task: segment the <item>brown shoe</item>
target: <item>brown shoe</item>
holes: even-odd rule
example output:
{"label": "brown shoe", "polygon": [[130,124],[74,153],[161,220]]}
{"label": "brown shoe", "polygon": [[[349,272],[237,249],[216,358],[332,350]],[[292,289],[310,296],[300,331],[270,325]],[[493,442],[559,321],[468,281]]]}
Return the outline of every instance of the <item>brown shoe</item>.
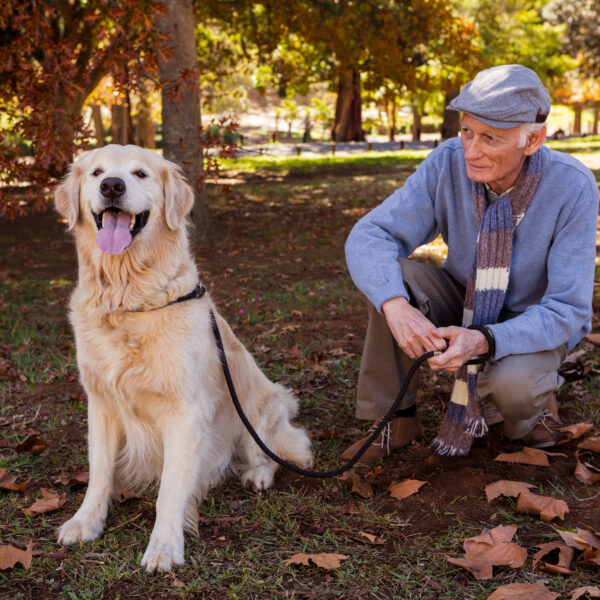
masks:
{"label": "brown shoe", "polygon": [[553,397],[546,408],[542,411],[537,425],[527,434],[521,440],[524,445],[534,448],[548,448],[554,446],[563,439],[564,434],[558,430],[562,424],[558,414],[558,406],[555,397]]}
{"label": "brown shoe", "polygon": [[[394,418],[387,424],[379,435],[363,454],[359,460],[359,464],[371,464],[375,462],[380,458],[385,457],[390,455],[392,451],[399,449],[407,445],[421,436],[421,426],[418,416],[413,417],[398,417]],[[348,460],[352,459],[363,445],[374,430],[381,421],[381,418],[375,421],[367,434],[344,451],[341,456],[343,460]]]}

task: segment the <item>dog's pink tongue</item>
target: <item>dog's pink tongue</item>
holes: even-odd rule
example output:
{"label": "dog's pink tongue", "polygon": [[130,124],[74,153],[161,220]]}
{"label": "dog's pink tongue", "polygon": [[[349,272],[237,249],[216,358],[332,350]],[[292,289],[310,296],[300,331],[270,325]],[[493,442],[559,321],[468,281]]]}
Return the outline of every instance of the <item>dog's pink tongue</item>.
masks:
{"label": "dog's pink tongue", "polygon": [[121,212],[116,213],[112,211],[104,213],[103,226],[98,232],[96,236],[97,245],[103,252],[118,255],[131,243],[132,237],[129,231],[129,226],[131,215],[127,213]]}

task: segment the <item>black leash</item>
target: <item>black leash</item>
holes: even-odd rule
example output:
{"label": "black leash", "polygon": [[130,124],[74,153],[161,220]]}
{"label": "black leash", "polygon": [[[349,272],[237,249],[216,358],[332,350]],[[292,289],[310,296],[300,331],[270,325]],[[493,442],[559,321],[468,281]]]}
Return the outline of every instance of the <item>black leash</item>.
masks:
{"label": "black leash", "polygon": [[[440,351],[429,351],[417,358],[411,366],[406,376],[399,392],[393,404],[387,413],[352,459],[340,467],[329,471],[312,471],[301,468],[283,459],[277,455],[266,446],[249,421],[242,408],[237,395],[226,358],[222,340],[213,311],[210,310],[211,323],[213,332],[219,352],[219,358],[230,395],[236,410],[244,425],[256,443],[267,456],[279,464],[301,475],[316,478],[328,478],[340,475],[354,466],[363,454],[374,441],[389,422],[398,408],[416,371],[424,361],[442,352]],[[487,355],[481,358],[473,359],[465,364],[477,364],[483,362],[487,359]]]}
{"label": "black leash", "polygon": [[[219,359],[230,395],[237,413],[246,428],[256,443],[267,456],[279,464],[301,475],[316,478],[328,478],[340,475],[354,466],[390,421],[400,404],[414,375],[422,363],[432,357],[443,352],[438,350],[426,352],[415,360],[407,373],[397,397],[391,407],[353,458],[340,467],[327,471],[314,471],[303,469],[283,459],[277,455],[266,446],[249,421],[240,404],[231,375],[219,329],[212,309],[210,309],[211,325],[219,353]],[[495,354],[495,344],[491,332],[485,327],[478,325],[471,325],[469,329],[477,329],[484,334],[488,342],[489,351],[486,355],[468,361],[465,365],[484,363]],[[207,291],[200,283],[192,292],[173,301],[161,308],[189,300],[202,298]]]}

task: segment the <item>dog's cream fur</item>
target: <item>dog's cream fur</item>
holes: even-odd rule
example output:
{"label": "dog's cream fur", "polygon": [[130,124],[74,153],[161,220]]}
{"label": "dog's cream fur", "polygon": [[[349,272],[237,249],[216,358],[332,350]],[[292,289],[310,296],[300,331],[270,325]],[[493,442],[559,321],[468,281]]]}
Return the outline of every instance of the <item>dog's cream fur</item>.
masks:
{"label": "dog's cream fur", "polygon": [[[298,404],[289,391],[267,379],[206,296],[170,306],[164,305],[193,290],[198,282],[197,268],[190,252],[186,230],[186,217],[192,207],[193,194],[177,167],[151,151],[132,146],[112,145],[92,151],[72,166],[68,175],[55,192],[56,210],[64,216],[75,235],[79,264],[79,280],[71,300],[70,315],[76,338],[78,367],[88,398],[90,480],[84,500],[76,514],[59,528],[59,541],[65,545],[94,539],[102,534],[110,500],[139,493],[155,482],[159,483],[155,524],[142,563],[148,572],[165,571],[184,562],[184,529],[197,530],[197,505],[210,487],[219,483],[230,470],[239,474],[243,483],[260,490],[270,486],[277,466],[256,446],[236,414],[228,394],[210,326],[209,307],[215,313],[240,401],[260,436],[274,452],[303,467],[312,464],[312,452],[306,432],[290,423]],[[99,186],[106,177],[120,177],[126,185],[122,211],[133,214],[150,211],[149,221],[120,255],[103,253],[95,242],[97,227],[91,212],[100,213],[104,205]],[[147,177],[138,177],[141,169]]]}

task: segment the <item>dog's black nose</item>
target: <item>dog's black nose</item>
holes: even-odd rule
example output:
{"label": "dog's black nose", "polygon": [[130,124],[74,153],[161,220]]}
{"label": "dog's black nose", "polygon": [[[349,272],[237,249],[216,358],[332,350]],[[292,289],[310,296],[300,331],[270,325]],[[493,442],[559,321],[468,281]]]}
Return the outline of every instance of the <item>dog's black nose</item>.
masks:
{"label": "dog's black nose", "polygon": [[108,177],[103,180],[100,185],[100,191],[102,195],[108,198],[113,199],[117,198],[121,196],[125,193],[126,189],[126,185],[124,181],[120,178],[116,177]]}

